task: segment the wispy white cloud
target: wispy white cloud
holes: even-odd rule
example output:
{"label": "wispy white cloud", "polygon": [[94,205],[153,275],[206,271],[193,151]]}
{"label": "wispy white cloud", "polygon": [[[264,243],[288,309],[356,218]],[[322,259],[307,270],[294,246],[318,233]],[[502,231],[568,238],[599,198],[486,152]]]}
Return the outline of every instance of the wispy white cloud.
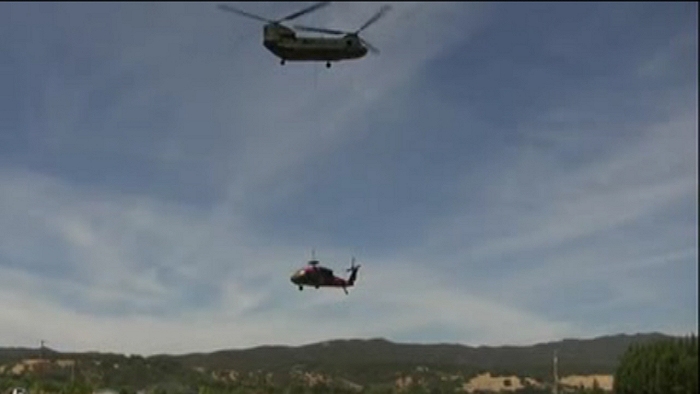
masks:
{"label": "wispy white cloud", "polygon": [[[461,214],[437,221],[427,240],[411,252],[420,255],[425,262],[441,268],[460,265],[453,283],[460,281],[475,291],[489,294],[492,299],[541,311],[549,310],[548,315],[561,317],[581,330],[589,326],[596,333],[628,330],[631,326],[623,319],[605,324],[601,313],[632,311],[639,307],[645,312],[634,312],[639,320],[649,321],[647,326],[679,332],[684,330],[667,321],[648,318],[672,313],[677,320],[682,314],[686,332],[697,320],[697,281],[677,279],[697,277],[697,117],[689,112],[683,112],[670,121],[646,126],[635,138],[607,147],[607,152],[572,171],[564,166],[566,158],[550,156],[552,144],[547,150],[534,147],[494,161],[501,167],[490,167],[491,182],[481,190],[475,190],[473,183],[467,183],[468,193],[482,195],[485,202],[476,212],[471,205]],[[554,146],[582,143],[586,136],[577,141],[556,141]],[[685,289],[671,296],[668,290],[675,286]],[[653,272],[666,272],[662,275],[649,276]],[[669,298],[676,299],[676,304],[669,304]]]}

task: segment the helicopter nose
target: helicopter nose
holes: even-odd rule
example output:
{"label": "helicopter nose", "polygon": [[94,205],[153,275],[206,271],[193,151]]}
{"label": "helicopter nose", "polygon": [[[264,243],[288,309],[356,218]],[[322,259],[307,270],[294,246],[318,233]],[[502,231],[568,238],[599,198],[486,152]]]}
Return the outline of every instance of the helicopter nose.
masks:
{"label": "helicopter nose", "polygon": [[299,281],[301,277],[302,276],[298,273],[294,273],[290,278],[291,282],[295,284],[298,284]]}

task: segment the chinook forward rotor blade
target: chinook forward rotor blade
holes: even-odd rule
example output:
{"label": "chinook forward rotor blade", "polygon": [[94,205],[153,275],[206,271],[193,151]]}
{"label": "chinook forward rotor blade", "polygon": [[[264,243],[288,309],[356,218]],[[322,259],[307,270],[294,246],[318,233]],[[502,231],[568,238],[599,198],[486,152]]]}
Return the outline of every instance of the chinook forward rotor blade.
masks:
{"label": "chinook forward rotor blade", "polygon": [[373,16],[355,32],[357,34],[364,30],[376,22],[386,14],[391,8],[391,6],[387,5],[385,5]]}
{"label": "chinook forward rotor blade", "polygon": [[223,4],[219,4],[217,7],[222,10],[234,13],[263,22],[269,23],[273,23],[275,21],[270,20],[254,14],[249,13],[229,5]]}
{"label": "chinook forward rotor blade", "polygon": [[380,52],[380,51],[366,40],[360,37],[358,37],[364,46],[368,48],[367,49],[375,54],[379,54]]}
{"label": "chinook forward rotor blade", "polygon": [[295,25],[294,28],[301,31],[305,31],[323,33],[335,35],[342,35],[351,34],[350,32],[346,32],[338,30],[322,28],[313,27],[309,27],[300,25]]}
{"label": "chinook forward rotor blade", "polygon": [[301,16],[314,11],[318,9],[326,6],[330,4],[330,1],[326,1],[324,2],[320,2],[301,10],[287,16],[283,18],[278,20],[277,22],[280,22],[292,20],[297,18]]}

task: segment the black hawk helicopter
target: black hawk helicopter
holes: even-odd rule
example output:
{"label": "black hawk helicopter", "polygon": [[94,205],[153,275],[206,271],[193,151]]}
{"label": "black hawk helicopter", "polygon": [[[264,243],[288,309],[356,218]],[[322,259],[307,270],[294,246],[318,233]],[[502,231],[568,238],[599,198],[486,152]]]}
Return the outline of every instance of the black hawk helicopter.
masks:
{"label": "black hawk helicopter", "polygon": [[329,287],[342,288],[347,295],[347,287],[352,287],[355,283],[360,265],[355,265],[355,257],[351,258],[351,266],[347,270],[351,275],[346,279],[335,276],[332,270],[319,264],[312,252],[312,259],[308,262],[307,266],[296,271],[290,278],[292,283],[298,286],[300,291],[303,290],[303,286],[312,286],[318,289],[321,287]]}

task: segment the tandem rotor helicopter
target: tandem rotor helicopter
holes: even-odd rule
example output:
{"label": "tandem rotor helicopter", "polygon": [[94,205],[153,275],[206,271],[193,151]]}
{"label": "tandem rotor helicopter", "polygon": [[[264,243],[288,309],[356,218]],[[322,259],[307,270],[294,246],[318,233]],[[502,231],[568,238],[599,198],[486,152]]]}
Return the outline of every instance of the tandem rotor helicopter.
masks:
{"label": "tandem rotor helicopter", "polygon": [[378,55],[379,50],[358,35],[361,32],[380,19],[390,10],[390,6],[385,5],[357,30],[353,32],[348,32],[337,30],[295,25],[294,28],[298,30],[342,36],[338,38],[299,36],[294,30],[282,24],[282,22],[290,21],[308,13],[312,12],[328,5],[330,1],[317,3],[280,19],[272,20],[253,14],[244,11],[229,5],[222,4],[218,5],[219,9],[231,12],[266,23],[263,29],[263,46],[282,60],[280,62],[282,66],[287,61],[325,61],[327,69],[331,67],[331,62],[363,58],[370,51]]}
{"label": "tandem rotor helicopter", "polygon": [[351,258],[351,266],[346,271],[350,272],[349,278],[345,279],[335,276],[332,270],[326,267],[319,265],[319,261],[315,259],[314,253],[312,250],[312,257],[307,266],[296,271],[291,277],[291,282],[298,286],[301,292],[304,286],[312,286],[317,289],[321,287],[341,287],[346,294],[348,294],[347,287],[351,287],[354,285],[360,265],[355,265],[355,257]]}

